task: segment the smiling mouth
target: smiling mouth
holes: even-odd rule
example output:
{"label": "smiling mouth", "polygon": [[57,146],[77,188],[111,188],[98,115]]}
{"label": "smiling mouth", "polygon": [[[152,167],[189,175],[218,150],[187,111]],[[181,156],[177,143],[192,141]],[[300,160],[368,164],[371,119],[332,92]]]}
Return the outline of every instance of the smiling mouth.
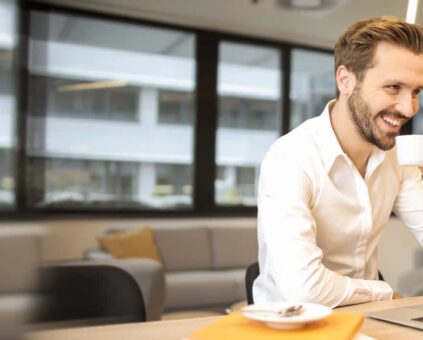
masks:
{"label": "smiling mouth", "polygon": [[387,126],[395,130],[399,131],[404,124],[410,119],[398,112],[392,112],[382,111],[380,114],[380,118],[385,122]]}
{"label": "smiling mouth", "polygon": [[390,117],[384,116],[382,116],[382,118],[385,122],[394,127],[399,127],[401,125],[400,121],[397,120]]}

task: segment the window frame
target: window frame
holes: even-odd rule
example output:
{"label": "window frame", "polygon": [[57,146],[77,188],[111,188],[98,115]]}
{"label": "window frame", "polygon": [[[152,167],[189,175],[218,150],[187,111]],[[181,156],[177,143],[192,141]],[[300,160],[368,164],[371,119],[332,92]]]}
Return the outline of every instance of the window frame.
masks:
{"label": "window frame", "polygon": [[[248,217],[257,215],[257,208],[244,206],[224,206],[216,204],[214,196],[214,185],[217,168],[215,161],[218,112],[217,73],[219,59],[218,52],[220,42],[230,42],[275,48],[280,52],[281,82],[281,104],[279,108],[280,125],[278,135],[282,135],[289,132],[290,120],[290,113],[291,56],[293,48],[331,54],[334,52],[330,49],[256,37],[242,34],[224,33],[218,31],[194,28],[189,26],[164,23],[107,13],[101,13],[90,10],[33,2],[18,1],[19,19],[19,39],[17,55],[15,62],[18,76],[16,96],[17,106],[17,114],[16,135],[17,139],[15,192],[16,206],[12,211],[2,211],[0,219],[30,219],[39,218],[44,219],[62,217],[62,218],[89,217],[97,218],[106,216],[119,218],[126,217],[214,217]],[[181,210],[163,209],[114,209],[94,208],[84,209],[43,207],[39,208],[28,205],[27,188],[27,170],[28,159],[26,150],[27,138],[28,86],[29,72],[28,68],[30,13],[35,10],[50,13],[68,14],[111,21],[118,23],[130,23],[177,30],[195,35],[196,87],[194,93],[194,119],[193,172],[193,208]]]}

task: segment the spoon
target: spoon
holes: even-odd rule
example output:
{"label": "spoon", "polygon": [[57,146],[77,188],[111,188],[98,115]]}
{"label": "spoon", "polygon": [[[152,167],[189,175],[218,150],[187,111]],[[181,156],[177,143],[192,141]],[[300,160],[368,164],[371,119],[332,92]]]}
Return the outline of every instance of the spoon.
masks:
{"label": "spoon", "polygon": [[297,315],[301,314],[304,310],[303,306],[300,304],[296,304],[279,310],[275,310],[257,309],[252,309],[245,312],[250,313],[250,312],[255,313],[268,313],[275,314],[279,316],[288,317]]}

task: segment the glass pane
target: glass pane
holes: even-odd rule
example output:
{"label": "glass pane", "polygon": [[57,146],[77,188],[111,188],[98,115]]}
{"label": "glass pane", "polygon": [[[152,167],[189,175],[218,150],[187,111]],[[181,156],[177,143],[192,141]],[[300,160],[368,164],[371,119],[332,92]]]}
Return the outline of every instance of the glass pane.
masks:
{"label": "glass pane", "polygon": [[40,207],[83,208],[105,208],[184,209],[192,207],[194,94],[195,84],[194,35],[182,32],[139,25],[125,24],[64,14],[33,11],[31,15],[29,100],[30,104],[28,150],[30,158],[28,173],[31,185],[28,193],[30,205]]}
{"label": "glass pane", "polygon": [[335,98],[335,84],[333,67],[333,55],[326,53],[294,49],[292,52],[291,87],[290,94],[291,105],[290,130],[296,127],[307,119],[315,116],[320,115],[328,101]]}
{"label": "glass pane", "polygon": [[17,42],[17,31],[16,22],[17,2],[12,0],[0,0],[0,15],[2,19],[0,21],[0,120],[0,208],[10,208],[14,206],[15,202],[14,188],[15,186],[15,161],[15,147],[16,143],[15,126],[16,117],[15,72],[13,65],[13,61],[15,57],[15,49]]}
{"label": "glass pane", "polygon": [[413,125],[413,134],[423,134],[423,94],[422,92],[419,96],[419,111],[414,117],[412,121]]}
{"label": "glass pane", "polygon": [[218,115],[217,148],[216,162],[217,166],[217,174],[215,182],[215,200],[217,205],[233,205],[256,206],[256,192],[259,166],[264,155],[271,143],[278,137],[281,123],[280,106],[281,81],[280,60],[280,54],[277,49],[236,43],[222,42],[219,47],[218,83],[219,109]]}
{"label": "glass pane", "polygon": [[[413,130],[412,133],[415,134],[423,134],[423,93],[420,93],[419,98],[419,112],[413,117],[412,122],[412,126]],[[423,177],[423,167],[420,167],[421,172]]]}
{"label": "glass pane", "polygon": [[193,121],[194,115],[194,102],[193,93],[189,92],[178,91],[164,90],[159,90],[159,122],[166,124],[172,124],[191,125]]}

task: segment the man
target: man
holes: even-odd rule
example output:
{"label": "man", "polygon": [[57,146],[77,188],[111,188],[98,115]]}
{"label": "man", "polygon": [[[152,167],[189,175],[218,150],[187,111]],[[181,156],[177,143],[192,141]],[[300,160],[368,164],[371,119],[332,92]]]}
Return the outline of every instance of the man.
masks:
{"label": "man", "polygon": [[393,210],[399,216],[423,245],[423,183],[418,167],[400,167],[396,161],[395,138],[403,125],[418,112],[418,94],[423,85],[423,28],[393,18],[381,17],[358,22],[349,28],[335,44],[335,73],[337,88],[337,99],[329,103],[321,115],[307,121],[293,131],[277,140],[271,147],[262,164],[258,200],[258,227],[260,275],[253,284],[254,302],[297,301],[321,303],[331,307],[394,298],[394,292],[387,282],[378,280],[377,244]]}

